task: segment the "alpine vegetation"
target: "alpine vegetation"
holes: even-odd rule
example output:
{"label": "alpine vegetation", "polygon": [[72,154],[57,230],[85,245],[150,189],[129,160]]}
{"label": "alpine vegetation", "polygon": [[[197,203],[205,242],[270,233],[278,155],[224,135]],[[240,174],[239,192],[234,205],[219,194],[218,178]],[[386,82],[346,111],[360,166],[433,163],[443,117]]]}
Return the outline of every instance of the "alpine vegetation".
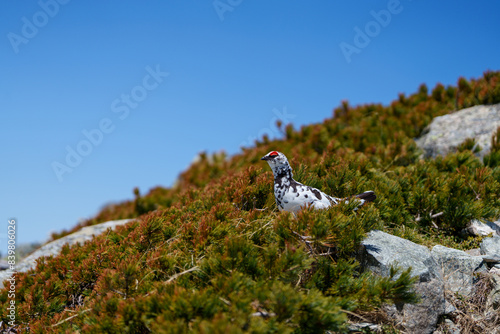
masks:
{"label": "alpine vegetation", "polygon": [[[85,243],[64,246],[60,254],[38,258],[36,268],[16,275],[16,324],[10,329],[8,288],[0,290],[0,330],[33,333],[271,333],[347,333],[351,324],[368,322],[379,326],[386,334],[405,330],[399,322],[390,319],[387,309],[420,303],[413,287],[418,283],[409,270],[388,267],[386,277],[365,269],[358,256],[361,244],[369,232],[375,230],[408,240],[425,248],[437,245],[463,250],[479,247],[482,237],[469,236],[464,230],[473,219],[494,221],[500,214],[500,133],[493,140],[490,151],[482,160],[476,155],[470,141],[459,146],[457,150],[433,159],[425,159],[415,142],[434,118],[471,106],[500,103],[500,72],[487,72],[479,79],[460,78],[456,86],[437,85],[430,90],[423,84],[411,95],[400,94],[390,105],[369,104],[354,107],[343,101],[324,122],[300,127],[276,122],[283,136],[273,140],[265,136],[230,158],[224,153],[202,154],[178,179],[172,188],[157,187],[144,194],[136,190],[131,200],[107,206],[94,217],[67,231],[52,235],[56,239],[87,226],[118,219],[136,218],[129,223],[106,232]],[[277,147],[289,157],[293,175],[284,155],[273,150]],[[263,157],[274,167],[273,172],[259,160]],[[475,300],[483,300],[489,290],[483,289]],[[464,315],[474,308],[469,304],[463,304]],[[472,332],[482,332],[478,325]],[[491,320],[489,326],[500,325]],[[358,206],[374,199],[369,205]]]}

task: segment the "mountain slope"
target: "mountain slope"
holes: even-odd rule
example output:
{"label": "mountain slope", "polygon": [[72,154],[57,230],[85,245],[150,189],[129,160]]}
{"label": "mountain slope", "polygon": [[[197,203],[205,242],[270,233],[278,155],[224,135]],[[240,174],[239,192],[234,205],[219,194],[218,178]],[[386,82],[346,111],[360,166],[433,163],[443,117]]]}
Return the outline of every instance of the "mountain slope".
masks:
{"label": "mountain slope", "polygon": [[[475,238],[463,239],[459,233],[471,219],[497,217],[500,209],[500,159],[486,159],[486,166],[464,144],[459,152],[432,160],[422,160],[414,141],[434,117],[473,105],[500,102],[500,72],[486,72],[482,78],[475,80],[459,79],[457,87],[437,85],[430,93],[424,84],[411,96],[402,95],[389,106],[367,105],[352,107],[346,102],[334,110],[333,116],[322,123],[294,129],[292,125],[277,124],[283,133],[283,139],[273,140],[265,137],[238,155],[228,158],[224,154],[204,155],[179,177],[177,185],[173,189],[155,188],[143,197],[135,190],[135,200],[108,207],[83,226],[114,219],[138,217],[137,221],[100,236],[82,246],[65,247],[59,257],[41,259],[36,270],[18,275],[16,287],[17,324],[19,329],[40,333],[70,331],[156,333],[179,332],[286,332],[307,333],[327,329],[342,332],[346,330],[348,317],[384,322],[380,306],[387,302],[416,302],[410,290],[412,281],[407,271],[394,280],[360,272],[354,256],[365,233],[375,228],[427,245],[439,243],[459,248],[467,248],[478,243]],[[323,211],[304,210],[296,216],[276,211],[272,190],[272,172],[259,158],[271,150],[280,150],[289,157],[297,180],[340,198],[371,189],[379,196],[374,203],[354,212],[355,203],[342,205]],[[0,292],[0,320],[8,324],[8,289]],[[386,322],[387,329],[395,325]],[[490,156],[500,154],[496,149]]]}

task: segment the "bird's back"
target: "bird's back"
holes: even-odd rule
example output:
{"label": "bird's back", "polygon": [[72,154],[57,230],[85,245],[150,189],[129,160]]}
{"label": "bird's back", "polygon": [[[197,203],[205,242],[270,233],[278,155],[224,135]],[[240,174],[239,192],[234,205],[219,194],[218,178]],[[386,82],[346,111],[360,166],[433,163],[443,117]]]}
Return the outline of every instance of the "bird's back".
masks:
{"label": "bird's back", "polygon": [[294,212],[299,211],[300,209],[309,205],[317,209],[321,209],[328,208],[329,206],[338,204],[339,199],[328,195],[317,189],[303,184],[292,179],[289,186],[280,199],[281,205],[278,203],[282,210]]}

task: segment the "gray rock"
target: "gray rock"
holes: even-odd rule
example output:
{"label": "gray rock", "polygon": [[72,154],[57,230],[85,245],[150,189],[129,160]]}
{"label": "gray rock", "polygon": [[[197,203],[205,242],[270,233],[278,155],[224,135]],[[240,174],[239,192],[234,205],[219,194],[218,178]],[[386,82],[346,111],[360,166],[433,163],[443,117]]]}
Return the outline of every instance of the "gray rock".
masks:
{"label": "gray rock", "polygon": [[394,318],[405,327],[405,333],[421,333],[423,334],[432,333],[435,329],[440,316],[441,315],[445,314],[445,309],[444,288],[442,282],[437,279],[431,279],[430,281],[417,283],[415,287],[415,291],[421,299],[420,303],[413,305],[406,304],[402,306],[396,305],[386,309],[387,313]]}
{"label": "gray rock", "polygon": [[9,269],[10,267],[10,266],[6,260],[0,260],[0,271]]}
{"label": "gray rock", "polygon": [[369,323],[365,322],[363,323],[355,323],[349,324],[348,329],[351,332],[356,332],[356,333],[364,331],[368,331],[371,333],[377,333],[382,332],[382,326],[377,324]]}
{"label": "gray rock", "polygon": [[[486,255],[486,256],[494,258],[495,257],[500,257],[500,237],[489,237],[483,239],[480,245],[480,250],[482,255]],[[495,262],[493,261],[488,261],[491,262]]]}
{"label": "gray rock", "polygon": [[[15,272],[25,272],[36,267],[36,261],[39,257],[48,256],[54,256],[59,254],[65,244],[72,245],[78,243],[82,244],[86,241],[91,240],[96,235],[98,235],[104,232],[109,228],[113,229],[118,226],[126,224],[132,221],[134,219],[124,219],[120,220],[111,221],[100,224],[85,227],[74,233],[46,244],[22,260],[15,264]],[[0,288],[3,287],[3,282],[12,276],[12,272],[10,270],[0,271]]]}
{"label": "gray rock", "polygon": [[461,332],[460,327],[454,323],[453,322],[453,321],[449,319],[445,319],[444,324],[446,328],[448,333],[453,334],[460,334]]}
{"label": "gray rock", "polygon": [[487,254],[481,256],[484,262],[491,264],[493,267],[497,267],[497,264],[500,263],[500,255],[494,254]]}
{"label": "gray rock", "polygon": [[472,256],[481,256],[480,249],[481,248],[475,248],[473,249],[465,250],[466,253]]}
{"label": "gray rock", "polygon": [[500,276],[496,275],[492,275],[491,278],[492,279],[493,287],[489,295],[488,296],[486,304],[486,310],[491,309],[494,311],[498,310],[500,307]]}
{"label": "gray rock", "polygon": [[476,142],[482,149],[477,155],[481,158],[491,150],[491,138],[500,125],[500,104],[496,105],[481,105],[468,108],[446,115],[434,118],[426,130],[424,135],[416,140],[417,145],[424,151],[424,156],[434,158],[439,155],[445,155],[456,150],[457,147],[468,138],[474,138]]}
{"label": "gray rock", "polygon": [[416,244],[408,240],[375,230],[369,233],[366,239],[361,242],[365,252],[362,261],[363,266],[371,271],[383,276],[389,276],[391,266],[396,265],[404,269],[412,267],[412,276],[418,276],[420,282],[425,282],[435,278],[442,279],[439,267],[428,248],[424,246]]}
{"label": "gray rock", "polygon": [[496,235],[500,235],[500,229],[499,222],[493,222],[485,220],[486,221],[482,222],[476,219],[473,219],[469,224],[466,229],[468,234],[469,234],[473,236],[487,236],[491,234]]}
{"label": "gray rock", "polygon": [[431,253],[442,269],[442,274],[445,284],[445,289],[454,293],[458,293],[464,296],[469,296],[473,291],[473,285],[476,280],[474,274],[478,272],[488,273],[488,270],[481,256],[472,256],[463,251],[457,250],[439,245],[435,245],[432,250]]}
{"label": "gray rock", "polygon": [[412,275],[417,276],[419,280],[415,286],[415,292],[421,297],[421,302],[417,304],[392,305],[386,309],[387,313],[401,323],[409,333],[431,333],[435,330],[439,315],[445,314],[444,283],[441,273],[441,269],[429,250],[425,247],[395,236],[379,231],[371,231],[362,243],[362,250],[360,256],[360,262],[363,268],[383,276],[389,276],[391,266],[397,265],[403,269],[412,268]]}
{"label": "gray rock", "polygon": [[451,314],[452,313],[457,311],[457,308],[451,303],[447,300],[445,302],[445,310],[444,314],[447,315]]}

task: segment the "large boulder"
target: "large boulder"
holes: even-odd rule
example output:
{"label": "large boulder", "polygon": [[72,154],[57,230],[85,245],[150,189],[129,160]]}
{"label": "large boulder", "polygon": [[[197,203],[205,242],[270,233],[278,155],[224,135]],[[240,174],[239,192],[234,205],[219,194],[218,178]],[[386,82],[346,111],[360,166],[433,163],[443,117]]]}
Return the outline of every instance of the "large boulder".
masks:
{"label": "large boulder", "polygon": [[[90,240],[95,236],[104,232],[109,228],[113,229],[118,226],[126,224],[134,219],[122,219],[84,227],[76,232],[46,244],[22,260],[15,264],[15,272],[25,272],[36,267],[36,260],[41,257],[46,256],[55,256],[59,254],[65,244],[72,245],[78,243],[83,244],[85,241]],[[0,272],[0,288],[2,288],[5,280],[12,276],[10,268]]]}
{"label": "large boulder", "polygon": [[431,333],[435,330],[439,316],[445,313],[444,282],[441,272],[441,268],[429,249],[424,246],[416,244],[407,240],[376,230],[370,232],[366,239],[362,241],[362,249],[360,253],[360,261],[363,268],[383,276],[389,276],[391,266],[398,266],[403,269],[412,268],[411,274],[418,277],[418,281],[415,286],[415,292],[420,296],[420,303],[416,304],[393,305],[387,308],[388,314],[394,318],[403,325],[408,333]]}
{"label": "large boulder", "polygon": [[480,105],[468,108],[446,115],[434,118],[431,123],[425,131],[423,136],[416,140],[417,145],[424,151],[424,156],[434,158],[439,155],[445,155],[456,150],[456,148],[468,138],[474,138],[476,143],[483,149],[476,154],[481,158],[491,150],[491,138],[500,125],[500,104],[494,105]]}

